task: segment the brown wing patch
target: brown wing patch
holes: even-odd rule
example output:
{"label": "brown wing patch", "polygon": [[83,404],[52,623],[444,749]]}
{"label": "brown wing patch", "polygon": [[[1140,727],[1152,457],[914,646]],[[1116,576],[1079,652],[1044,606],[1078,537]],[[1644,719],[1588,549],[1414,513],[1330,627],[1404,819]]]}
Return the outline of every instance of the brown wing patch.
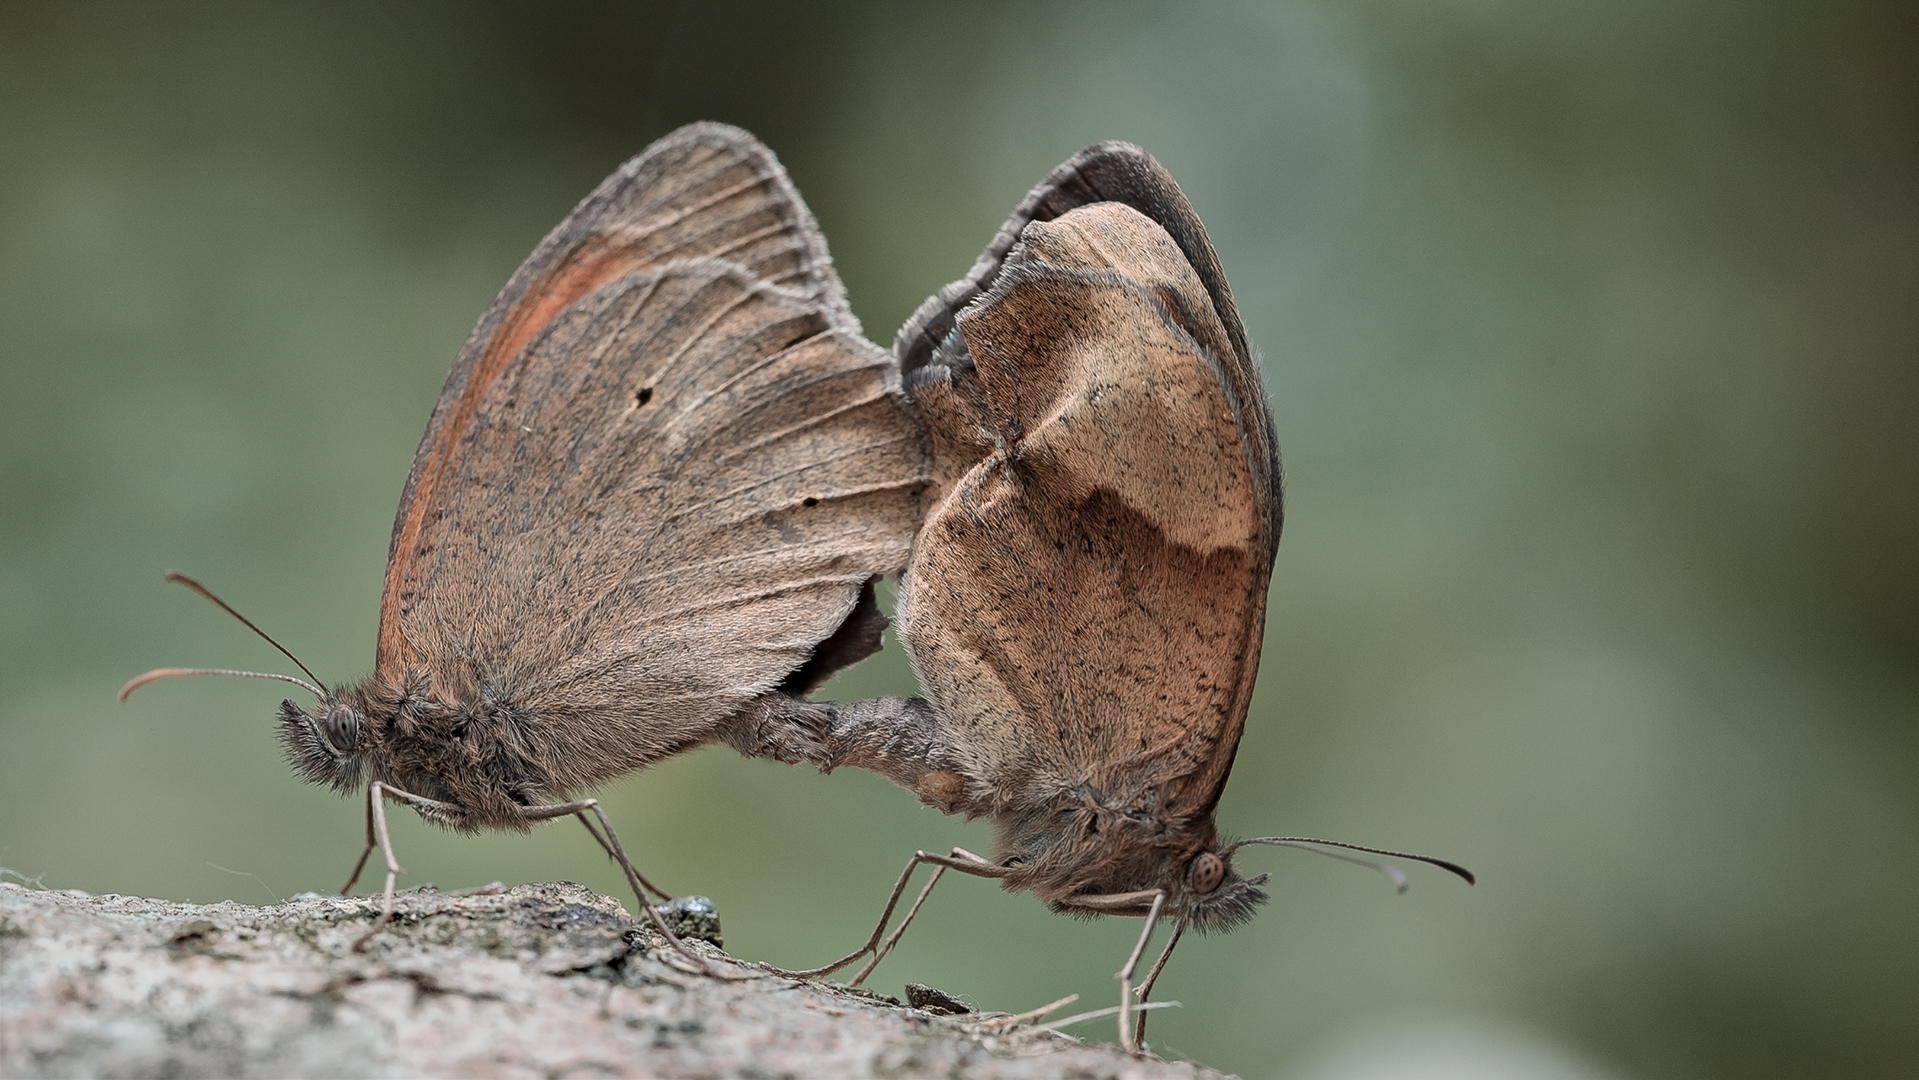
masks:
{"label": "brown wing patch", "polygon": [[1230,341],[1200,280],[1162,228],[1126,206],[1106,202],[1029,226],[990,294],[957,322],[974,368],[935,392],[936,426],[958,431],[982,419],[992,430],[977,446],[1000,446],[960,477],[930,518],[907,579],[904,636],[934,701],[1006,796],[1037,799],[1088,780],[1158,786],[1165,801],[1189,810],[1216,797],[1242,727],[1256,665],[1271,558],[1258,420],[1264,401],[1242,402],[1213,347]]}
{"label": "brown wing patch", "polygon": [[[1075,210],[1105,203],[1125,205],[1159,225],[1185,265],[1182,277],[1196,277],[1204,293],[1179,293],[1180,304],[1169,304],[1178,320],[1181,311],[1211,306],[1224,340],[1201,336],[1200,340],[1219,360],[1223,376],[1241,407],[1241,421],[1254,452],[1254,475],[1269,523],[1267,548],[1276,548],[1283,517],[1283,472],[1258,367],[1223,270],[1202,222],[1168,171],[1144,149],[1128,142],[1110,141],[1090,145],[1059,166],[1028,193],[965,276],[928,298],[900,328],[893,346],[909,391],[917,400],[928,385],[962,386],[966,375],[950,371],[942,350],[959,314],[993,288],[1016,246],[1025,260],[1042,232],[1028,233],[1028,225],[1055,221]],[[1123,261],[1101,261],[1096,254],[1088,261],[1068,261],[1071,265],[1106,266],[1135,273],[1142,268]],[[945,490],[948,480],[941,465],[936,472],[936,489]],[[1181,319],[1183,328],[1197,335],[1197,326]]]}

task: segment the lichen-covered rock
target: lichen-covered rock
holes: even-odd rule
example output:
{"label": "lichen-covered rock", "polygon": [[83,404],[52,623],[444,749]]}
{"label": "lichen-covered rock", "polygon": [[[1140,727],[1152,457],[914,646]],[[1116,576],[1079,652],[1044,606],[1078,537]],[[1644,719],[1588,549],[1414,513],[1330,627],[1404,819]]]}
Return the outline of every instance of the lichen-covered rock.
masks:
{"label": "lichen-covered rock", "polygon": [[775,977],[701,942],[691,944],[725,978],[697,972],[634,922],[617,901],[573,884],[527,885],[489,894],[451,895],[428,888],[400,894],[392,927],[351,951],[378,913],[378,898],[299,898],[280,906],[202,905],[0,886],[0,1077],[189,1077],[300,1076],[971,1077],[1198,1078],[1218,1075],[1193,1065],[1126,1056],[1115,1049],[977,1015],[946,1017],[852,993]]}

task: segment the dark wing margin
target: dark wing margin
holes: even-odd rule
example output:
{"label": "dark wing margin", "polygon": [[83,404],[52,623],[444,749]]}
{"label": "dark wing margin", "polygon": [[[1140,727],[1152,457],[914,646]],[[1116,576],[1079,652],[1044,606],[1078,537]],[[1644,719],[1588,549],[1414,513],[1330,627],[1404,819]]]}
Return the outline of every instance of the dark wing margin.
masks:
{"label": "dark wing margin", "polygon": [[859,334],[817,225],[774,155],[747,132],[721,124],[700,123],[677,129],[622,166],[588,196],[535,248],[484,314],[462,350],[435,405],[402,493],[392,537],[380,619],[378,665],[383,674],[394,675],[421,659],[399,628],[403,584],[448,464],[484,394],[528,344],[573,303],[624,275],[676,259],[718,257],[739,265],[752,276],[789,289],[819,306],[833,326]]}

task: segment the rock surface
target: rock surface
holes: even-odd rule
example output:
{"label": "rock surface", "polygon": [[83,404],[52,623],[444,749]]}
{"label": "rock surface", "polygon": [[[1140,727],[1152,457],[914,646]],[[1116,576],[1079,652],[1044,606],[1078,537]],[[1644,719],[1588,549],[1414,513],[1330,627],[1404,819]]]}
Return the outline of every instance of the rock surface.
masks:
{"label": "rock surface", "polygon": [[646,1077],[955,1077],[1202,1078],[1220,1075],[1190,1063],[1170,1063],[983,1015],[945,1016],[849,991],[772,976],[701,942],[693,945],[725,978],[696,972],[606,896],[562,882],[523,886],[490,894],[451,895],[428,888],[400,894],[394,926],[351,951],[379,911],[378,898],[299,898],[279,906],[201,905],[0,886],[0,1076],[193,1077],[295,1076]]}

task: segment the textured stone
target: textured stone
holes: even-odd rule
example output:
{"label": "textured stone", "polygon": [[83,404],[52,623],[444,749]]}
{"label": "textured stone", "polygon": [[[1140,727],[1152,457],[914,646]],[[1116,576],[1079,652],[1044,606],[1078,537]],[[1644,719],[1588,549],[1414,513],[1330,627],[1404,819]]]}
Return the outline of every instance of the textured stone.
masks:
{"label": "textured stone", "polygon": [[462,896],[425,889],[400,894],[394,923],[357,954],[351,949],[378,912],[378,898],[303,897],[274,907],[190,904],[0,886],[0,1075],[32,1077],[466,1076],[477,1077],[958,1077],[1197,1078],[1219,1075],[1194,1065],[1141,1058],[1044,1030],[995,1022],[992,1013],[945,1017],[857,992],[777,978],[703,943],[692,944],[726,979],[697,972],[634,922],[616,900],[561,882]]}

